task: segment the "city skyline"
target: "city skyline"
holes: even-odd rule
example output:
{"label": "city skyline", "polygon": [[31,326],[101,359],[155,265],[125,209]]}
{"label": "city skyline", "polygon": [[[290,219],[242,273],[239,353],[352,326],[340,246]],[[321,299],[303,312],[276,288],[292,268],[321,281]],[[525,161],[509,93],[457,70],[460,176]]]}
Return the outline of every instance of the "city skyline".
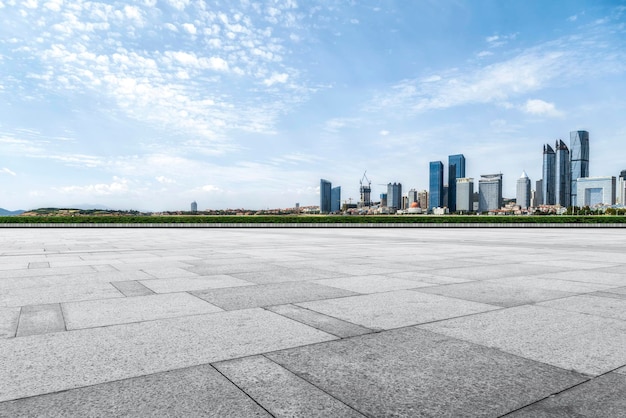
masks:
{"label": "city skyline", "polygon": [[503,196],[515,198],[518,176],[524,170],[533,182],[542,178],[541,146],[562,139],[566,144],[571,131],[589,131],[592,141],[588,176],[617,176],[626,166],[626,98],[621,92],[626,91],[626,1],[535,1],[379,2],[288,1],[273,3],[242,1],[225,3],[179,0],[147,0],[127,2],[63,0],[0,1],[0,202],[0,207],[12,210],[94,204],[113,208],[151,211],[187,209],[196,200],[199,210],[244,207],[254,209],[317,205],[320,201],[319,178],[328,178],[341,187],[341,200],[359,200],[359,181],[365,171],[372,182],[372,197],[385,192],[387,182],[401,183],[405,190],[429,190],[429,163],[462,153],[468,161],[465,177],[478,179],[485,173],[503,173]]}

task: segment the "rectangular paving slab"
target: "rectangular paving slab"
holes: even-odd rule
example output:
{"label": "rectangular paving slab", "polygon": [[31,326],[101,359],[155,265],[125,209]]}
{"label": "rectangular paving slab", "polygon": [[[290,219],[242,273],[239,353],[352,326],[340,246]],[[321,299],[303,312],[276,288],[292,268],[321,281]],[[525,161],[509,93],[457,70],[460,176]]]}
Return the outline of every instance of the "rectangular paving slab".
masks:
{"label": "rectangular paving slab", "polygon": [[367,416],[498,416],[585,381],[579,374],[525,359],[496,350],[410,327],[399,330],[389,331],[271,353],[266,356],[313,385]]}
{"label": "rectangular paving slab", "polygon": [[336,339],[335,337],[263,309],[250,309],[233,312],[223,312],[105,327],[0,340],[0,401],[10,400],[144,375],[287,348]]}
{"label": "rectangular paving slab", "polygon": [[516,418],[560,418],[583,417],[624,417],[626,413],[626,376],[614,373],[609,373],[591,380],[573,388],[557,394],[513,413],[507,417]]}
{"label": "rectangular paving slab", "polygon": [[9,308],[4,308],[0,307],[0,338],[8,338],[15,337],[21,308],[17,307]]}
{"label": "rectangular paving slab", "polygon": [[612,370],[626,363],[626,322],[614,319],[563,311],[539,306],[522,306],[513,308],[439,322],[420,326],[425,329],[491,347],[497,348],[510,353],[570,370],[574,370],[591,375],[598,375]]}
{"label": "rectangular paving slab", "polygon": [[254,356],[223,362],[215,363],[214,367],[275,417],[364,417],[360,413],[274,362],[263,356]]}
{"label": "rectangular paving slab", "polygon": [[288,268],[277,267],[273,270],[239,273],[232,273],[231,276],[254,283],[259,284],[263,284],[294,281],[302,281],[320,279],[332,277],[336,277],[337,273],[316,269]]}
{"label": "rectangular paving slab", "polygon": [[223,310],[187,293],[172,293],[170,294],[156,294],[144,296],[78,302],[64,303],[62,307],[68,330],[96,327],[152,320],[218,312]]}
{"label": "rectangular paving slab", "polygon": [[346,338],[358,335],[361,335],[373,332],[373,330],[335,318],[291,304],[281,305],[270,306],[264,309],[266,309],[292,319],[341,338]]}
{"label": "rectangular paving slab", "polygon": [[430,287],[416,289],[420,292],[440,295],[505,307],[515,306],[553,299],[576,295],[575,293],[544,289],[540,289],[524,286],[506,285],[500,284],[496,281],[476,281],[468,283],[454,284]]}
{"label": "rectangular paving slab", "polygon": [[370,275],[366,276],[350,276],[338,278],[318,280],[314,282],[322,285],[334,287],[351,291],[358,293],[374,293],[422,287],[431,285],[424,283],[381,275]]}
{"label": "rectangular paving slab", "polygon": [[209,302],[226,310],[232,310],[292,303],[329,298],[335,298],[355,295],[355,293],[345,290],[337,289],[308,282],[286,282],[224,289],[212,289],[193,292],[193,294]]}
{"label": "rectangular paving slab", "polygon": [[381,293],[335,299],[301,303],[296,305],[372,329],[390,329],[434,321],[498,309],[496,306],[450,298],[442,296],[425,294],[409,290],[402,290],[393,292]]}
{"label": "rectangular paving slab", "polygon": [[123,281],[111,282],[112,285],[123,294],[128,297],[137,296],[144,296],[156,293],[142,284],[137,281],[133,280],[128,281]]}
{"label": "rectangular paving slab", "polygon": [[46,304],[42,305],[30,305],[22,307],[17,332],[17,337],[66,331],[65,324],[63,315],[61,309],[60,304]]}
{"label": "rectangular paving slab", "polygon": [[109,283],[99,283],[89,283],[66,285],[36,287],[21,289],[11,289],[0,293],[0,307],[22,306],[27,305],[56,303],[63,302],[86,300],[122,297],[124,296]]}
{"label": "rectangular paving slab", "polygon": [[581,295],[562,299],[539,303],[538,305],[566,311],[583,313],[593,315],[609,318],[614,318],[626,321],[626,299],[608,298],[590,295]]}
{"label": "rectangular paving slab", "polygon": [[270,415],[227,379],[209,365],[193,367],[159,373],[50,394],[0,403],[0,416],[13,418],[28,417],[54,417],[69,416],[82,417],[95,416],[108,417],[127,416],[144,417],[149,416],[164,417],[270,417]]}
{"label": "rectangular paving slab", "polygon": [[139,282],[156,293],[165,293],[189,291],[220,288],[226,288],[252,285],[253,284],[229,275],[220,274],[209,276],[202,276],[186,277],[163,279],[143,280]]}

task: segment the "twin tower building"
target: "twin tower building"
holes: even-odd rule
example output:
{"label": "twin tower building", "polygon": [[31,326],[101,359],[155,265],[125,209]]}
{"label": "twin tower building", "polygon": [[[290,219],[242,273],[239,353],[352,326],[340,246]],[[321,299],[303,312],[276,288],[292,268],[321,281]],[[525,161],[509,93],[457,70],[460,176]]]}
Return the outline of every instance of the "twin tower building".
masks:
{"label": "twin tower building", "polygon": [[570,148],[561,140],[557,140],[554,149],[547,143],[543,148],[543,165],[541,185],[541,203],[545,205],[559,205],[563,207],[578,206],[585,206],[584,197],[577,196],[577,185],[578,179],[589,177],[589,133],[585,131],[572,131],[570,135]]}

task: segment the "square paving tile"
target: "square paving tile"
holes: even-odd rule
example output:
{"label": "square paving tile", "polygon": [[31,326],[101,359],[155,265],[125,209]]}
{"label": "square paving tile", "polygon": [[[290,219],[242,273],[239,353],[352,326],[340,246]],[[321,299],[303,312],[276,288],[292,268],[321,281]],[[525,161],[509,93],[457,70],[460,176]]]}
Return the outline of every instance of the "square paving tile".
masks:
{"label": "square paving tile", "polygon": [[416,281],[407,280],[380,275],[371,275],[367,276],[349,276],[340,278],[319,280],[314,282],[323,285],[347,290],[359,293],[374,293],[398,290],[416,288],[426,286],[430,286],[430,284],[421,283]]}
{"label": "square paving tile", "polygon": [[308,282],[285,282],[224,289],[212,289],[193,292],[193,294],[209,302],[226,310],[246,309],[247,308],[285,304],[331,298],[336,298],[354,295],[356,293],[344,290],[320,285]]}
{"label": "square paving tile", "polygon": [[574,370],[591,375],[598,375],[614,369],[626,363],[626,322],[614,319],[558,310],[540,306],[523,306],[424,325],[421,328],[491,347],[497,348],[510,353],[570,370]]}
{"label": "square paving tile", "polygon": [[218,370],[274,416],[283,417],[362,417],[364,416],[342,402],[297,376],[264,356],[254,356],[213,364]]}
{"label": "square paving tile", "polygon": [[562,299],[549,301],[538,303],[538,305],[566,311],[575,312],[599,316],[609,318],[614,318],[626,321],[626,299],[608,298],[591,295],[579,295]]}
{"label": "square paving tile", "polygon": [[70,330],[144,321],[193,315],[221,312],[221,309],[187,293],[169,293],[167,294],[157,294],[153,295],[89,301],[64,303],[62,307],[67,329]]}
{"label": "square paving tile", "polygon": [[584,381],[580,375],[481,346],[410,327],[401,329],[271,353],[266,356],[337,399],[368,416],[499,416]]}
{"label": "square paving tile", "polygon": [[250,309],[144,322],[0,340],[0,402],[20,398],[59,391],[203,364],[336,339],[336,337],[262,309]]}
{"label": "square paving tile", "polygon": [[626,416],[626,376],[614,373],[609,373],[587,382],[561,393],[555,395],[513,413],[508,417],[515,418],[560,418],[583,417],[621,417]]}
{"label": "square paving tile", "polygon": [[139,282],[146,287],[157,293],[166,293],[219,288],[226,288],[252,285],[252,283],[235,278],[229,275],[218,274],[211,276],[199,276],[162,279],[144,280]]}
{"label": "square paving tile", "polygon": [[16,418],[21,417],[56,417],[67,416],[84,417],[92,416],[111,417],[122,416],[149,417],[270,417],[270,415],[239,389],[209,365],[199,366],[138,377],[45,395],[0,403],[0,416]]}
{"label": "square paving tile", "polygon": [[66,330],[63,316],[60,305],[56,303],[54,304],[34,305],[30,305],[22,307],[17,331],[17,336],[19,337],[56,332],[62,332]]}
{"label": "square paving tile", "polygon": [[499,306],[507,307],[533,303],[539,301],[554,299],[575,295],[575,293],[565,292],[554,290],[539,289],[528,287],[509,285],[502,285],[495,281],[474,281],[474,282],[441,286],[437,286],[417,289],[419,292],[435,294]]}
{"label": "square paving tile", "polygon": [[500,308],[491,305],[455,299],[442,296],[425,294],[409,290],[356,296],[330,300],[322,300],[296,304],[299,306],[372,329],[389,329],[429,322],[492,310]]}
{"label": "square paving tile", "polygon": [[15,336],[17,328],[21,308],[17,307],[9,308],[4,308],[0,307],[0,338],[10,338]]}

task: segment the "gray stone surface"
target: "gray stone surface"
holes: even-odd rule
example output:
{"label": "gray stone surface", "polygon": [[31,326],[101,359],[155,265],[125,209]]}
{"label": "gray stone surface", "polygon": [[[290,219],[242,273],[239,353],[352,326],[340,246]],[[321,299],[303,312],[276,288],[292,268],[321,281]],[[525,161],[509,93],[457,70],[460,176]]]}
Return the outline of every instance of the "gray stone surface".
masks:
{"label": "gray stone surface", "polygon": [[233,312],[224,312],[74,331],[0,340],[0,401],[48,393],[175,369],[335,339],[335,337],[263,309],[252,309]]}
{"label": "gray stone surface", "polygon": [[329,287],[307,282],[286,282],[270,284],[249,286],[236,288],[204,290],[193,292],[193,294],[209,302],[226,310],[232,310],[256,307],[276,305],[322,299],[343,297],[354,295],[354,292]]}
{"label": "gray stone surface", "polygon": [[29,263],[28,268],[31,269],[44,268],[48,268],[50,267],[50,263],[46,261],[41,261],[43,262],[33,262]]}
{"label": "gray stone surface", "polygon": [[119,291],[109,283],[84,283],[80,285],[73,284],[69,285],[47,286],[8,290],[0,293],[0,307],[5,307],[46,304],[63,302],[123,297]]}
{"label": "gray stone surface", "polygon": [[375,293],[414,288],[422,287],[431,285],[425,283],[380,275],[371,275],[367,276],[349,276],[340,278],[319,280],[315,282],[319,284],[347,290],[359,293]]}
{"label": "gray stone surface", "polygon": [[546,278],[589,283],[602,284],[613,286],[622,286],[626,285],[626,276],[622,274],[586,269],[582,270],[572,270],[561,272],[545,274],[537,276],[539,278]]}
{"label": "gray stone surface", "polygon": [[338,337],[344,338],[371,333],[373,330],[335,318],[298,306],[288,304],[286,305],[279,305],[267,307],[266,309],[297,321]]}
{"label": "gray stone surface", "polygon": [[582,313],[604,317],[618,319],[626,321],[626,299],[619,299],[615,298],[610,300],[598,296],[590,295],[579,295],[562,299],[538,303],[538,305],[566,311]]}
{"label": "gray stone surface", "polygon": [[275,417],[363,417],[363,415],[274,362],[262,356],[254,356],[213,364],[218,370],[268,411]]}
{"label": "gray stone surface", "polygon": [[575,387],[567,391],[548,398],[511,414],[510,418],[560,418],[583,417],[595,418],[622,417],[626,416],[626,376],[613,373],[609,373]]}
{"label": "gray stone surface", "polygon": [[575,293],[583,293],[608,290],[615,286],[602,284],[590,283],[558,279],[545,276],[521,276],[519,277],[506,277],[499,279],[493,279],[489,281],[503,285],[510,285],[537,289],[552,290]]}
{"label": "gray stone surface", "polygon": [[303,281],[335,277],[338,275],[332,272],[311,268],[285,268],[277,267],[276,269],[265,271],[260,271],[241,273],[232,273],[231,276],[256,284],[263,284],[284,282],[297,281]]}
{"label": "gray stone surface", "polygon": [[564,268],[548,266],[542,266],[529,264],[515,263],[508,264],[502,263],[503,264],[483,265],[475,265],[470,268],[466,267],[448,268],[438,269],[434,270],[435,274],[445,276],[455,277],[476,280],[498,279],[506,277],[527,276],[525,275],[544,273],[554,271],[563,271]]}
{"label": "gray stone surface", "polygon": [[127,281],[119,281],[111,282],[111,284],[125,296],[129,297],[136,296],[144,296],[156,293],[142,284],[137,281],[133,280],[129,280]]}
{"label": "gray stone surface", "polygon": [[0,308],[0,338],[10,338],[15,336],[17,328],[20,311],[21,310],[19,307],[9,308]]}
{"label": "gray stone surface", "polygon": [[424,294],[409,290],[403,290],[392,292],[382,293],[328,300],[323,300],[296,304],[299,306],[372,329],[389,329],[418,324],[498,309],[498,307],[474,302],[460,300],[437,295]]}
{"label": "gray stone surface", "polygon": [[410,327],[404,329],[282,351],[265,355],[282,366],[367,416],[497,416],[518,408],[584,381],[580,375],[491,349]]}
{"label": "gray stone surface", "polygon": [[140,281],[141,284],[157,293],[166,293],[221,288],[227,288],[252,285],[253,284],[233,277],[228,275],[219,274],[208,276],[196,276],[175,278],[147,280]]}
{"label": "gray stone surface", "polygon": [[476,281],[471,283],[454,284],[416,289],[420,292],[435,294],[483,303],[506,307],[528,304],[540,301],[566,297],[575,295],[575,293],[554,290],[538,289],[530,287],[500,284],[496,281]]}
{"label": "gray stone surface", "polygon": [[226,417],[238,418],[243,417],[271,417],[261,407],[209,365],[195,367],[165,372],[51,394],[0,403],[0,417],[12,418],[27,417],[86,417],[90,416],[113,417],[213,417],[217,418]]}
{"label": "gray stone surface", "polygon": [[22,307],[17,330],[17,337],[58,332],[62,332],[66,330],[63,315],[59,304],[46,304],[42,305],[29,305]]}
{"label": "gray stone surface", "polygon": [[420,328],[495,348],[530,359],[591,375],[598,375],[612,370],[626,363],[626,322],[618,320],[564,311],[538,306],[523,306],[425,325]]}
{"label": "gray stone surface", "polygon": [[156,294],[143,296],[65,303],[62,306],[67,329],[71,330],[153,320],[211,313],[221,312],[221,309],[210,304],[205,301],[187,293],[172,293],[168,294]]}

